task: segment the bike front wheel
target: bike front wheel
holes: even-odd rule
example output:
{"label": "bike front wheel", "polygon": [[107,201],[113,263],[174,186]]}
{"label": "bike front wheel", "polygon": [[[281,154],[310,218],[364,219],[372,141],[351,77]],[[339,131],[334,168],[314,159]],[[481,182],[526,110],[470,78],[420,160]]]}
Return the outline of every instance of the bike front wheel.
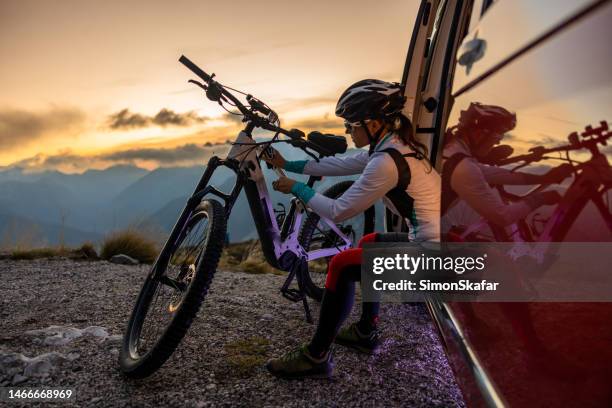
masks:
{"label": "bike front wheel", "polygon": [[133,378],[142,378],[150,375],[163,365],[172,354],[186,333],[197,313],[207,293],[217,268],[225,240],[226,228],[226,220],[224,208],[217,200],[204,200],[197,206],[181,229],[181,233],[175,243],[168,243],[149,273],[142,287],[128,323],[119,359],[121,369],[124,374]]}
{"label": "bike front wheel", "polygon": [[[344,244],[343,240],[325,223],[320,221],[320,217],[315,212],[309,212],[308,216],[302,227],[299,236],[299,242],[305,250],[310,251],[318,249],[333,248]],[[336,225],[343,234],[350,237],[354,247],[362,236],[375,231],[375,207],[371,206],[363,212]],[[326,257],[309,262],[308,271],[303,278],[302,284],[308,296],[318,301],[322,300],[324,286],[327,274],[327,269],[331,257]],[[333,185],[323,192],[324,196],[334,199],[339,198],[354,182],[347,180]]]}

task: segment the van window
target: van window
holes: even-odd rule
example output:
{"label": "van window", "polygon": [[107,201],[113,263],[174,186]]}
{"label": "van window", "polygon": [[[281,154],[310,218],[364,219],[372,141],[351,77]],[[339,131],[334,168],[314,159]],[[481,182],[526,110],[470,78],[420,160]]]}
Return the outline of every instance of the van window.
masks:
{"label": "van window", "polygon": [[425,90],[428,82],[431,63],[433,52],[436,46],[440,26],[444,12],[446,8],[447,0],[442,0],[437,8],[434,22],[431,35],[428,40],[427,60],[424,73],[425,72],[427,73],[427,77],[423,81],[421,91]]}

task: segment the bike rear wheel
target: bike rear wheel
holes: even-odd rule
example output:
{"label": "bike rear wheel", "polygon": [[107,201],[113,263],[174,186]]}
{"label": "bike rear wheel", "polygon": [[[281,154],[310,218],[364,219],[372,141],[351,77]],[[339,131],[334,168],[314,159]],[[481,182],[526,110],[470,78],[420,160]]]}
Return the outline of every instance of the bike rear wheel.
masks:
{"label": "bike rear wheel", "polygon": [[128,323],[119,359],[122,372],[129,377],[142,378],[150,375],[163,365],[172,354],[186,333],[198,311],[207,293],[217,268],[225,240],[226,220],[224,208],[217,200],[204,200],[196,208],[186,222],[175,244],[167,244],[165,252],[161,253],[142,287]]}
{"label": "bike rear wheel", "polygon": [[[310,212],[299,233],[299,242],[306,251],[333,247],[343,243],[340,237],[330,229],[328,225],[320,221],[320,217],[315,212]],[[331,257],[325,257],[309,262],[308,271],[303,278],[302,284],[308,296],[319,302],[322,298],[327,272],[327,268]],[[338,228],[351,238],[354,247],[363,235],[374,232],[375,224],[375,209],[373,205],[357,216],[336,224]],[[352,185],[354,181],[346,180],[333,185],[323,192],[324,196],[334,199],[339,197]]]}

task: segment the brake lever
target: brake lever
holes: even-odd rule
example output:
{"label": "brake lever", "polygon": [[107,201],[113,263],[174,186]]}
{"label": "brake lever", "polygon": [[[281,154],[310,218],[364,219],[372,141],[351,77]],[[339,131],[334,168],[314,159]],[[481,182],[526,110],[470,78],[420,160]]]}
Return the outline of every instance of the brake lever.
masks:
{"label": "brake lever", "polygon": [[[218,91],[220,90],[212,86],[212,88],[198,81],[191,79],[188,82],[192,83],[198,86],[206,92],[208,98],[214,101],[215,100],[220,103],[221,103],[221,101],[228,103],[229,103],[229,100],[223,94]],[[210,88],[210,93],[209,91]],[[217,98],[219,99],[214,99]]]}
{"label": "brake lever", "polygon": [[188,80],[188,82],[194,84],[198,86],[205,91],[207,91],[208,87],[200,82],[192,79]]}
{"label": "brake lever", "polygon": [[308,155],[312,157],[316,162],[319,162],[320,160],[318,156],[308,150],[307,150],[309,146],[310,142],[304,139],[292,139],[288,141],[288,143],[295,147],[299,148],[303,151]]}

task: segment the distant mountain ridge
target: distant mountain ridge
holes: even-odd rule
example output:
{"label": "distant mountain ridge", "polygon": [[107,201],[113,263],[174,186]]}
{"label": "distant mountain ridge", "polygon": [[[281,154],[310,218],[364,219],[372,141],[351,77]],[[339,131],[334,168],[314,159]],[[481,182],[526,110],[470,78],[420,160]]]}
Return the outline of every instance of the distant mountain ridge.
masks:
{"label": "distant mountain ridge", "polygon": [[[38,173],[30,173],[18,168],[4,168],[0,173],[0,236],[14,234],[22,224],[24,230],[39,231],[40,239],[50,245],[60,244],[60,236],[67,243],[75,244],[79,240],[99,240],[111,231],[133,226],[145,229],[169,232],[205,170],[205,165],[186,167],[163,167],[150,171],[130,165],[118,165],[102,170],[89,170],[80,174],[67,174],[57,171],[46,171]],[[235,204],[228,225],[229,238],[235,242],[256,238],[255,228],[245,195],[241,194]],[[210,183],[227,192],[233,187],[235,173],[226,167],[218,167]],[[303,152],[284,144],[277,144],[276,148],[289,160],[309,159]],[[268,186],[274,207],[279,203],[288,204],[291,197],[274,191]],[[320,192],[343,178],[326,178],[315,187]],[[263,166],[264,174],[269,183],[277,178],[274,171]],[[296,179],[304,180],[306,176],[292,175]]]}

